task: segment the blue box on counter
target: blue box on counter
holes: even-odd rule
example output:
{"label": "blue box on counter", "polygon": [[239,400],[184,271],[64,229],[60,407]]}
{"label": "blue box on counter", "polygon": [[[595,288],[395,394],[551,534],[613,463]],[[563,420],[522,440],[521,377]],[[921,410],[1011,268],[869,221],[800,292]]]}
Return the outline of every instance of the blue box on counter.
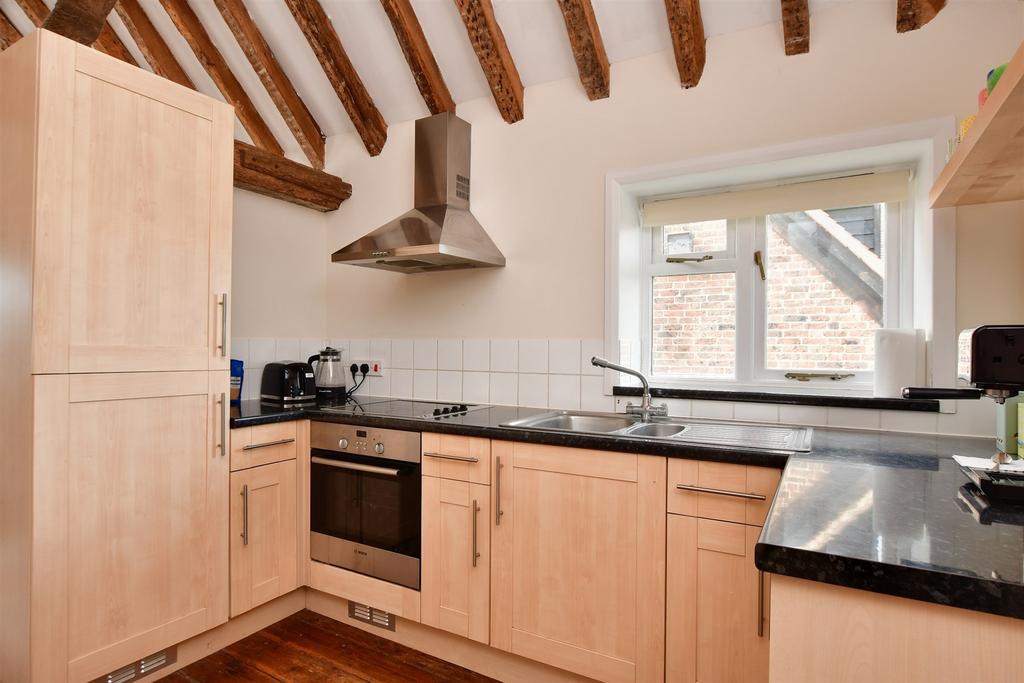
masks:
{"label": "blue box on counter", "polygon": [[242,360],[232,359],[230,370],[230,403],[236,405],[240,403],[242,392],[242,387],[244,376],[244,364]]}

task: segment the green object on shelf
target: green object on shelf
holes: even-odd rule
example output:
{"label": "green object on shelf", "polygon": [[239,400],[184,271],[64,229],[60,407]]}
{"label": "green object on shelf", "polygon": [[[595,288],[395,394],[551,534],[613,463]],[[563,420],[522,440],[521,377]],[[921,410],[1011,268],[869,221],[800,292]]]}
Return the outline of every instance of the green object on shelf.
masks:
{"label": "green object on shelf", "polygon": [[1003,64],[993,69],[988,73],[987,80],[987,89],[989,94],[991,94],[1002,76],[1008,64]]}

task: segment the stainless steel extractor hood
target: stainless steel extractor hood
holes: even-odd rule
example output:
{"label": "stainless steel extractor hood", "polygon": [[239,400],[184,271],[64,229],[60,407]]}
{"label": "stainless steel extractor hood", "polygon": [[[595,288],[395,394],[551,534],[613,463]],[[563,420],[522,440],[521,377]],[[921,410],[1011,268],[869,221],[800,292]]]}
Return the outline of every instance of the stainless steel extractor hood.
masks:
{"label": "stainless steel extractor hood", "polygon": [[470,211],[470,124],[451,113],[442,113],[416,121],[415,148],[414,208],[332,254],[333,262],[411,273],[470,268],[505,266],[505,258]]}

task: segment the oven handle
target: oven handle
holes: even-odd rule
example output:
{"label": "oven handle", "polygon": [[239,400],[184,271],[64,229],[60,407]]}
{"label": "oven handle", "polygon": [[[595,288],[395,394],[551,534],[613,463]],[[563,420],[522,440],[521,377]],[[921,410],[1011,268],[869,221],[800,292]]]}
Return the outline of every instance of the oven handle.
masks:
{"label": "oven handle", "polygon": [[311,463],[339,468],[359,471],[396,477],[400,474],[400,470],[369,465],[329,459],[312,456]]}

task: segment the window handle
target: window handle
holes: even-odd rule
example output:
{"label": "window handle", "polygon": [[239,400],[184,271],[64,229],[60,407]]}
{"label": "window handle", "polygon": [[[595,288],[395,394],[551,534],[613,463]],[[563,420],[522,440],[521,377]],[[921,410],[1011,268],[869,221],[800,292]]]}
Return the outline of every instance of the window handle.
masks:
{"label": "window handle", "polygon": [[762,281],[766,281],[766,271],[762,251],[756,250],[754,253],[754,262],[757,266],[759,270],[761,279]]}
{"label": "window handle", "polygon": [[665,259],[667,263],[696,263],[705,262],[713,259],[715,257],[710,254],[706,254],[698,257],[692,256],[670,256]]}
{"label": "window handle", "polygon": [[854,377],[855,373],[841,373],[837,372],[833,373],[803,372],[789,372],[784,375],[786,379],[804,382],[808,382],[814,379],[829,379],[833,381],[840,381],[849,378]]}

